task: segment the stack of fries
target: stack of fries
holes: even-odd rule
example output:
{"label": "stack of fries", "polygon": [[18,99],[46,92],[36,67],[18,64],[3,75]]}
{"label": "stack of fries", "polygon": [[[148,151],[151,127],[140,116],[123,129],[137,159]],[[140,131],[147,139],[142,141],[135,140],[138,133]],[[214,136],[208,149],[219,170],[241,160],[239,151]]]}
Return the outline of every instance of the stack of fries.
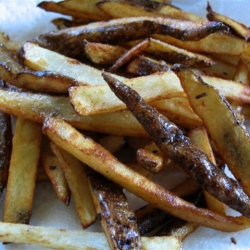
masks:
{"label": "stack of fries", "polygon": [[[201,226],[224,232],[236,232],[250,227],[250,171],[249,162],[250,138],[243,124],[250,116],[250,73],[250,53],[249,40],[250,30],[243,24],[214,11],[212,5],[207,4],[207,18],[176,8],[167,1],[129,0],[106,1],[66,0],[61,2],[43,1],[36,7],[48,12],[62,14],[66,17],[51,20],[57,29],[22,42],[13,41],[3,32],[0,36],[0,74],[1,78],[0,99],[0,191],[3,203],[3,216],[0,225],[0,241],[9,245],[17,243],[31,244],[54,249],[180,249],[186,244],[184,240]],[[51,184],[57,200],[66,212],[69,206],[77,216],[79,230],[66,230],[67,225],[59,229],[35,223],[33,205],[37,198],[35,187]],[[226,211],[227,206],[241,214],[235,217],[228,215]],[[40,190],[39,195],[46,197],[46,190]],[[237,239],[231,238],[231,246],[237,243]],[[225,167],[233,177],[225,175]],[[100,225],[100,232],[91,232]],[[168,185],[169,179],[175,185]]]}

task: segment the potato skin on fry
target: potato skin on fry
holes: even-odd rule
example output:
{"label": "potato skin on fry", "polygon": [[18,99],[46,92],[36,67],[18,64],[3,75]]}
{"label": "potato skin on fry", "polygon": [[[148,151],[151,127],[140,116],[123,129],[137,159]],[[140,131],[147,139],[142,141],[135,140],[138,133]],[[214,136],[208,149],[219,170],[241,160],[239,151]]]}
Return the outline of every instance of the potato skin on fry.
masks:
{"label": "potato skin on fry", "polygon": [[115,79],[107,73],[103,72],[103,76],[104,78],[118,97],[125,102],[128,108],[144,127],[146,131],[150,134],[151,138],[163,152],[179,165],[199,184],[209,193],[230,207],[241,213],[246,217],[250,217],[250,201],[248,196],[244,192],[239,184],[234,180],[229,178],[216,166],[209,160],[206,154],[202,151],[187,137],[183,133],[176,125],[170,122],[167,118],[160,114],[143,100],[136,92]]}

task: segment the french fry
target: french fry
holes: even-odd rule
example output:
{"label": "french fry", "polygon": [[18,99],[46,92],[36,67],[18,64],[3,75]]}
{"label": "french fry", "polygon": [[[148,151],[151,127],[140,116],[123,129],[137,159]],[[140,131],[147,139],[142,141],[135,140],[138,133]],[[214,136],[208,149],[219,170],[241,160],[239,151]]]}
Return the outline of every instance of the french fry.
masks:
{"label": "french fry", "polygon": [[[203,81],[201,77],[198,77],[189,70],[187,69],[182,69],[178,74],[181,80],[182,85],[186,92],[191,105],[194,110],[202,119],[209,134],[215,143],[221,155],[245,192],[250,195],[249,181],[250,175],[248,169],[249,155],[248,153],[250,145],[249,137],[244,126],[239,120],[235,112],[224,98],[212,87],[204,83],[206,80]],[[213,119],[210,118],[212,114]]]}
{"label": "french fry", "polygon": [[84,43],[84,52],[87,58],[94,63],[102,65],[108,65],[113,63],[127,50],[123,47],[118,45],[112,45],[100,43],[87,42],[89,41],[85,40]]}
{"label": "french fry", "polygon": [[[66,250],[86,250],[90,249],[103,250],[110,250],[107,240],[103,233],[100,233],[84,231],[69,230],[53,228],[26,225],[9,223],[4,223],[0,222],[0,241],[5,242],[22,243],[33,244],[49,248],[59,249]],[[154,249],[156,250],[160,250],[168,248],[172,250],[181,250],[181,242],[177,238],[173,237],[142,237],[142,245],[143,249],[148,250]]]}
{"label": "french fry", "polygon": [[100,216],[101,224],[110,246],[111,250],[128,248],[137,249],[141,249],[141,237],[137,226],[136,219],[134,212],[129,208],[128,201],[126,197],[123,192],[122,188],[113,182],[107,179],[98,173],[91,171],[88,175],[89,182],[91,187],[92,195],[94,200],[96,211]]}
{"label": "french fry", "polygon": [[2,194],[7,182],[9,168],[11,155],[12,147],[12,130],[11,117],[8,115],[2,112],[0,112],[0,162],[0,194]]}
{"label": "french fry", "polygon": [[145,50],[150,46],[150,41],[149,39],[145,39],[138,43],[126,52],[120,56],[108,70],[111,72],[115,71],[130,60],[131,59],[137,55],[141,53]]}
{"label": "french fry", "polygon": [[207,7],[207,16],[208,20],[213,21],[220,21],[224,23],[230,27],[236,34],[242,37],[246,40],[248,40],[250,35],[250,30],[244,24],[232,19],[227,16],[214,12],[210,4],[208,2]]}
{"label": "french fry", "polygon": [[100,145],[101,145],[111,153],[114,154],[116,152],[124,145],[125,141],[124,137],[122,136],[111,135],[107,135],[102,137],[101,137],[99,141]]}
{"label": "french fry", "polygon": [[[39,45],[48,49],[54,50],[68,56],[73,57],[79,56],[84,52],[83,47],[83,40],[85,39],[91,42],[107,43],[114,44],[128,42],[128,41],[146,38],[154,33],[172,36],[182,40],[199,40],[214,32],[227,30],[228,27],[219,22],[195,22],[179,20],[174,20],[169,18],[159,17],[156,13],[156,17],[138,16],[140,17],[129,17],[114,19],[104,22],[97,22],[77,27],[51,32],[39,36],[36,40]],[[109,10],[114,10],[112,5],[117,4],[123,4],[125,3],[114,2],[100,3],[103,4],[112,4],[108,6]]]}
{"label": "french fry", "polygon": [[150,38],[150,46],[145,50],[150,54],[151,54],[157,58],[160,59],[164,60],[169,63],[180,63],[189,66],[204,67],[208,67],[212,66],[217,63],[216,62],[210,58],[206,56],[198,54],[193,53],[161,41],[153,38]]}
{"label": "french fry", "polygon": [[[183,170],[187,173],[205,190],[222,202],[234,209],[242,212],[244,216],[249,217],[247,210],[249,210],[250,214],[249,198],[237,181],[230,178],[208,159],[207,155],[188,139],[176,125],[172,123],[165,117],[158,113],[156,109],[147,104],[139,95],[136,91],[123,84],[109,75],[110,74],[104,72],[103,76],[112,90],[120,99],[126,103],[127,107],[144,127],[147,132],[149,133],[151,138],[156,144],[169,158],[182,167]],[[226,195],[215,192],[215,186],[225,191]],[[195,165],[196,171],[192,171]],[[129,95],[129,100],[127,97]]]}
{"label": "french fry", "polygon": [[13,139],[13,147],[11,157],[5,202],[4,207],[3,222],[24,223],[29,223],[30,218],[32,211],[32,206],[34,194],[35,185],[36,181],[36,176],[40,153],[41,142],[42,134],[41,129],[41,125],[18,117],[16,124],[15,131]]}
{"label": "french fry", "polygon": [[249,226],[249,221],[244,217],[240,217],[236,218],[228,216],[224,216],[217,214],[205,209],[198,208],[191,204],[182,200],[165,189],[157,185],[135,172],[125,166],[99,145],[89,138],[84,136],[68,124],[59,119],[49,118],[44,122],[43,129],[44,133],[55,143],[88,165],[108,178],[121,185],[129,191],[140,197],[146,201],[153,203],[163,210],[183,219],[197,223],[224,231],[241,230]]}
{"label": "french fry", "polygon": [[[34,43],[27,42],[22,46],[23,54],[24,64],[33,70],[45,70],[52,71],[71,78],[75,79],[79,85],[92,85],[107,84],[103,80],[101,76],[101,70],[99,70],[86,64],[82,63],[77,60],[64,56],[60,54],[47,49],[41,47]],[[126,79],[123,77],[119,76],[115,75],[120,79]]]}
{"label": "french fry", "polygon": [[52,150],[56,156],[61,165],[63,170],[73,198],[75,203],[77,213],[83,228],[86,228],[93,224],[97,217],[97,214],[95,210],[93,199],[90,188],[88,182],[87,176],[85,172],[85,167],[80,161],[57,146],[53,143],[51,143]]}
{"label": "french fry", "polygon": [[0,110],[9,114],[20,117],[40,123],[41,123],[48,117],[53,116],[60,117],[74,126],[80,129],[110,134],[140,137],[147,137],[147,134],[140,124],[136,120],[130,112],[125,110],[104,114],[100,114],[88,116],[81,116],[76,113],[71,105],[68,97],[62,96],[54,96],[42,94],[35,94],[24,92],[15,92],[8,90],[0,89]]}
{"label": "french fry", "polygon": [[42,141],[42,146],[40,160],[43,167],[53,186],[56,193],[58,197],[65,205],[69,205],[71,196],[67,181],[66,180],[64,174],[56,156],[53,153],[50,147],[49,141],[45,136]]}
{"label": "french fry", "polygon": [[[107,85],[91,86],[83,86],[73,87],[69,89],[70,100],[73,105],[76,112],[81,115],[85,115],[105,113],[125,109],[126,107],[114,94]],[[156,73],[151,75],[133,78],[128,80],[124,81],[126,85],[130,86],[137,90],[145,99],[148,102],[159,100],[176,96],[182,96],[184,93],[182,88],[176,75],[172,71],[168,71],[163,73]]]}

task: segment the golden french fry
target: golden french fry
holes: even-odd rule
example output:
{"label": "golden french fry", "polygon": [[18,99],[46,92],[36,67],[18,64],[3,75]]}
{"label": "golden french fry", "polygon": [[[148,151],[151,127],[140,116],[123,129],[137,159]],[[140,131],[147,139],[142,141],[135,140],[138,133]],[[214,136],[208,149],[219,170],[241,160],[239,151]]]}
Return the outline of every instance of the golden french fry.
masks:
{"label": "golden french fry", "polygon": [[41,141],[42,138],[41,125],[21,118],[17,118],[14,136],[13,139],[13,146],[10,164],[8,181],[7,184],[7,189],[4,207],[3,222],[24,223],[29,223],[30,217],[32,212],[32,208],[35,186],[36,180],[36,176],[40,153]]}
{"label": "golden french fry", "polygon": [[153,203],[163,210],[183,219],[220,230],[225,231],[240,230],[249,227],[249,220],[244,217],[240,217],[236,218],[228,216],[224,216],[217,214],[205,209],[198,208],[174,195],[160,186],[150,181],[146,178],[133,171],[120,162],[107,151],[88,137],[84,136],[68,124],[59,119],[49,118],[44,122],[43,129],[44,133],[55,143],[94,169],[115,182],[146,201]]}
{"label": "golden french fry", "polygon": [[129,111],[123,110],[105,114],[100,114],[88,116],[79,116],[74,110],[70,102],[68,97],[62,96],[54,96],[42,94],[36,94],[25,92],[15,92],[8,90],[0,89],[0,110],[9,114],[20,117],[40,123],[44,121],[46,117],[55,116],[67,121],[74,126],[80,129],[111,134],[127,136],[144,137],[148,136],[146,132]]}
{"label": "golden french fry", "polygon": [[112,45],[100,43],[88,42],[86,39],[84,42],[84,52],[87,58],[94,63],[102,65],[106,65],[114,63],[126,50],[124,47],[117,45]]}
{"label": "golden french fry", "polygon": [[42,141],[42,146],[40,160],[43,167],[53,186],[56,193],[58,197],[65,205],[69,205],[71,196],[67,181],[66,180],[60,164],[58,160],[51,150],[49,142],[45,136]]}
{"label": "golden french fry", "polygon": [[182,69],[178,74],[181,80],[184,89],[188,96],[189,102],[196,113],[201,117],[208,132],[212,139],[215,143],[221,155],[241,186],[247,194],[250,194],[250,188],[248,184],[250,179],[250,172],[248,169],[250,159],[249,158],[250,140],[245,128],[239,119],[238,119],[236,114],[227,101],[212,86],[205,84],[206,80],[200,77],[197,77],[194,73],[187,69]]}
{"label": "golden french fry", "polygon": [[97,214],[95,210],[93,199],[89,185],[87,176],[85,172],[85,166],[81,162],[71,155],[63,150],[53,143],[51,143],[52,150],[56,156],[61,165],[63,170],[73,198],[75,203],[77,213],[83,228],[86,228],[93,224],[97,217]]}
{"label": "golden french fry", "polygon": [[[110,89],[108,85],[90,86],[81,86],[73,87],[69,89],[70,100],[73,105],[76,112],[82,115],[97,114],[111,112],[124,109],[126,108],[125,104],[120,101]],[[182,96],[184,93],[179,81],[178,77],[171,71],[166,71],[168,72],[156,73],[151,75],[133,78],[128,80],[124,81],[126,85],[130,86],[137,90],[145,99],[148,102],[159,100],[176,96]]]}
{"label": "golden french fry", "polygon": [[[0,241],[5,242],[22,243],[33,244],[49,248],[59,249],[66,250],[87,250],[91,249],[102,250],[110,250],[106,237],[103,233],[91,232],[80,230],[77,231],[45,227],[33,226],[19,224],[5,223],[0,222]],[[153,250],[151,249],[160,250],[169,248],[172,250],[181,250],[181,242],[177,238],[173,237],[142,237],[142,245],[143,249],[148,250]]]}
{"label": "golden french fry", "polygon": [[[24,64],[30,68],[34,70],[46,70],[61,74],[62,75],[75,79],[79,85],[93,85],[106,84],[104,80],[102,79],[101,74],[101,70],[95,68],[71,58],[63,56],[63,55],[41,47],[34,43],[26,42],[23,46],[23,52]],[[120,79],[126,79],[123,77],[119,76],[115,75]]]}

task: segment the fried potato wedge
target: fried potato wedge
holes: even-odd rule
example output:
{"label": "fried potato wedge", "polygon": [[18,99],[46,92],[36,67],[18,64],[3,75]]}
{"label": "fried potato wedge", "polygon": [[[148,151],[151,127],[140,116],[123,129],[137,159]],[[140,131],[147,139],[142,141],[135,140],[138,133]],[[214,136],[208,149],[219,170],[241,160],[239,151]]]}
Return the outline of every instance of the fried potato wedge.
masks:
{"label": "fried potato wedge", "polygon": [[126,51],[127,51],[124,47],[117,45],[112,45],[100,43],[88,42],[86,39],[84,42],[84,52],[87,58],[92,62],[96,64],[103,65],[108,65],[113,63]]}
{"label": "fried potato wedge", "polygon": [[[106,84],[104,80],[102,79],[101,74],[101,70],[80,62],[77,60],[64,56],[60,54],[47,49],[41,47],[34,43],[26,42],[23,46],[22,51],[23,49],[23,54],[24,64],[31,69],[36,70],[46,70],[61,74],[61,75],[72,78],[76,80],[78,85],[89,85]],[[116,75],[120,79],[124,79],[126,78]]]}
{"label": "fried potato wedge", "polygon": [[183,64],[187,66],[206,67],[214,66],[213,65],[217,62],[206,56],[198,54],[193,53],[188,51],[174,46],[156,39],[152,38],[150,38],[150,46],[145,51],[159,59],[161,59],[169,63],[179,63]]}
{"label": "fried potato wedge", "polygon": [[211,6],[208,1],[207,6],[207,19],[211,21],[218,21],[222,22],[231,28],[233,31],[234,32],[241,37],[242,37],[246,40],[248,40],[250,35],[250,29],[244,25],[244,24],[230,18],[229,17],[213,11],[212,6]]}
{"label": "fried potato wedge", "polygon": [[88,176],[89,182],[91,187],[92,195],[93,196],[96,210],[100,217],[102,227],[109,243],[111,249],[141,249],[142,247],[140,234],[137,226],[135,214],[129,207],[128,201],[124,193],[122,188],[113,182],[107,179],[103,176],[93,171],[89,171]]}
{"label": "fried potato wedge", "polygon": [[212,139],[215,143],[222,157],[246,193],[250,196],[250,188],[248,184],[250,179],[249,163],[250,159],[249,160],[250,139],[245,127],[237,117],[235,112],[223,96],[215,89],[211,86],[205,83],[206,80],[196,75],[191,71],[187,69],[182,69],[178,74],[181,80],[184,89],[188,96],[189,102],[194,110],[204,122],[204,125]]}
{"label": "fried potato wedge", "polygon": [[43,137],[42,142],[42,146],[40,158],[41,164],[43,167],[53,186],[58,198],[66,205],[69,205],[71,196],[67,181],[66,180],[63,171],[59,162],[57,158],[52,151],[50,145],[49,140],[45,137]]}
{"label": "fried potato wedge", "polygon": [[174,195],[170,192],[130,169],[120,162],[107,151],[88,137],[84,136],[67,123],[59,119],[49,118],[44,122],[43,129],[44,133],[55,143],[94,169],[115,182],[146,201],[153,203],[163,210],[183,219],[220,230],[225,231],[240,230],[249,227],[249,220],[244,217],[235,218],[228,216],[224,216],[217,214],[205,209],[198,208]]}
{"label": "fried potato wedge", "polygon": [[53,143],[51,143],[52,150],[56,156],[61,165],[71,192],[76,208],[77,213],[83,228],[86,228],[93,224],[97,217],[97,215],[94,204],[93,199],[89,185],[87,175],[85,172],[85,166],[77,159]]}
{"label": "fried potato wedge", "polygon": [[0,194],[2,194],[7,182],[9,168],[11,155],[12,149],[12,130],[11,117],[7,114],[0,112]]}
{"label": "fried potato wedge", "polygon": [[59,117],[80,129],[111,134],[121,135],[126,136],[145,137],[148,135],[145,131],[129,111],[124,110],[105,114],[101,114],[86,116],[81,116],[76,113],[73,108],[68,97],[62,96],[56,96],[23,92],[15,92],[8,90],[0,89],[0,110],[9,114],[31,120],[40,123],[44,121],[46,117],[50,117],[52,116]]}
{"label": "fried potato wedge", "polygon": [[[106,237],[103,233],[90,232],[81,230],[77,231],[45,227],[33,226],[20,224],[4,223],[0,222],[0,241],[5,242],[22,243],[33,244],[49,248],[59,249],[66,250],[87,250],[91,249],[102,250],[110,250]],[[142,237],[142,245],[143,249],[148,250],[153,250],[151,249],[160,250],[169,248],[172,250],[181,250],[181,242],[177,238],[173,237],[166,237]]]}
{"label": "fried potato wedge", "polygon": [[[35,41],[41,46],[56,51],[68,56],[73,57],[81,56],[84,51],[83,40],[87,40],[91,42],[107,43],[112,44],[123,43],[128,41],[146,38],[155,33],[172,36],[182,40],[199,40],[207,36],[212,33],[219,31],[227,30],[226,26],[219,22],[195,22],[179,20],[180,21],[161,17],[144,17],[140,15],[139,17],[129,17],[114,19],[107,21],[91,23],[86,25],[57,31],[53,31],[39,36]],[[125,3],[113,2],[101,3],[104,4],[123,4]],[[109,9],[114,10],[109,5]]]}
{"label": "fried potato wedge", "polygon": [[13,140],[13,145],[10,164],[6,195],[4,207],[3,222],[24,223],[28,224],[31,216],[34,193],[36,180],[36,175],[38,166],[42,136],[41,125],[21,118],[17,118]]}
{"label": "fried potato wedge", "polygon": [[164,36],[155,34],[154,37],[165,42],[186,50],[199,53],[210,53],[227,55],[240,56],[244,50],[245,46],[245,40],[243,39],[226,34],[218,33],[214,33],[198,41],[182,41],[170,36]]}
{"label": "fried potato wedge", "polygon": [[[73,87],[69,89],[70,100],[74,107],[77,113],[84,115],[93,114],[97,114],[115,111],[125,109],[126,107],[115,95],[110,89],[108,85],[90,86],[83,86]],[[171,71],[168,71],[163,73],[156,73],[151,75],[133,78],[128,80],[124,81],[125,84],[135,89],[144,97],[147,102],[150,102],[172,97],[177,96],[181,96],[184,94],[183,90],[180,85],[178,77]]]}
{"label": "fried potato wedge", "polygon": [[[203,151],[187,137],[183,133],[176,125],[172,123],[165,117],[159,113],[152,107],[145,102],[136,91],[110,76],[108,73],[103,72],[103,76],[112,90],[122,101],[126,103],[127,107],[144,127],[147,132],[149,133],[151,138],[162,151],[167,156],[176,163],[206,191],[210,194],[214,196],[219,200],[249,218],[250,216],[250,200],[249,198],[237,181],[227,176],[221,169],[211,162],[205,152]],[[220,194],[216,190],[224,190]]]}

